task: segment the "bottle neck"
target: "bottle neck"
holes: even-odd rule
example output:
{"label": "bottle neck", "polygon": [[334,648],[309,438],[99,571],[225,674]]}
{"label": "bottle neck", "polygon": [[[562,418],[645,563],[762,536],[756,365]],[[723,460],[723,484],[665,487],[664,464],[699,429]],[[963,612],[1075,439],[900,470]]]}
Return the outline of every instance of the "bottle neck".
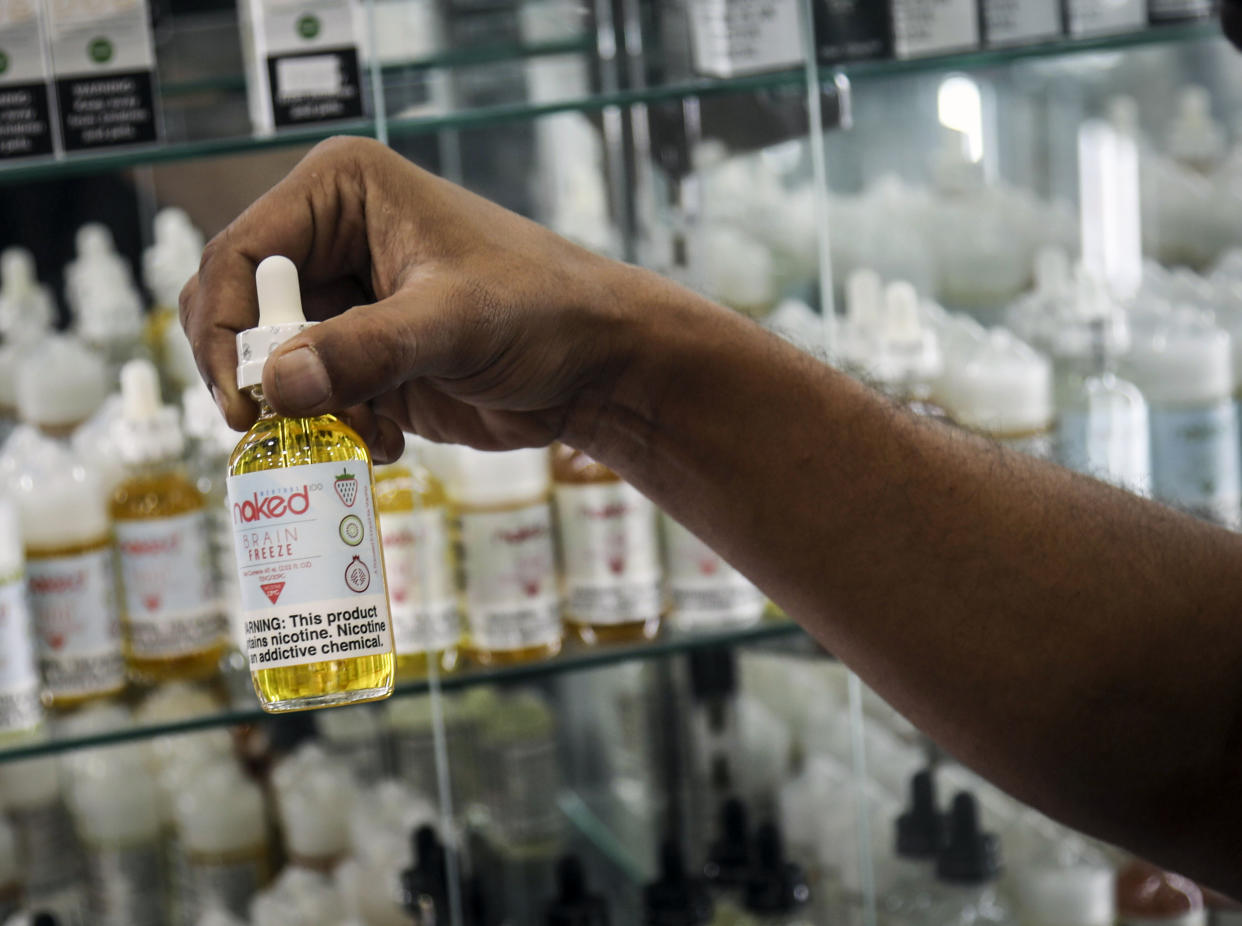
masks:
{"label": "bottle neck", "polygon": [[277,417],[276,413],[264,395],[263,390],[261,385],[256,385],[249,388],[248,393],[258,406],[260,419],[265,419]]}

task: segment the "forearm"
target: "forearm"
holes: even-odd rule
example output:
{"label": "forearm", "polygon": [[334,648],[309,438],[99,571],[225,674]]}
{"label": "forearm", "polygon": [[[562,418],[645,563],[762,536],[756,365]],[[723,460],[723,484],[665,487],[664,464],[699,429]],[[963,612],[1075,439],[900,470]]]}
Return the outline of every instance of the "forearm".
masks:
{"label": "forearm", "polygon": [[[1239,783],[1234,750],[1242,669],[1242,623],[1237,620],[1242,543],[1232,535],[937,424],[914,419],[854,382],[675,287],[630,276],[624,289],[640,293],[647,309],[635,335],[638,359],[607,402],[582,409],[570,432],[759,583],[770,596],[939,742],[1013,792],[1059,817],[1236,889],[1237,813],[1227,809]],[[1215,856],[1219,871],[1202,867]]]}

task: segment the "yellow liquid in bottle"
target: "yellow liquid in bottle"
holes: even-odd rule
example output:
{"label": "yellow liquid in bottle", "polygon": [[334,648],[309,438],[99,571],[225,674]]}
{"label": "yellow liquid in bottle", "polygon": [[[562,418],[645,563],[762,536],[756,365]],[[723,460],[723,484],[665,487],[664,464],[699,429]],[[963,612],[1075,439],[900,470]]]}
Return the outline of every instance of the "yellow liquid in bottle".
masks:
{"label": "yellow liquid in bottle", "polygon": [[[614,623],[593,623],[573,613],[571,605],[567,604],[565,626],[574,638],[585,645],[608,645],[647,642],[658,636],[663,616],[659,612],[634,616],[633,620]],[[584,453],[562,444],[556,444],[551,455],[552,479],[557,486],[617,485],[622,481],[619,476]],[[562,535],[562,544],[568,539]],[[572,597],[566,596],[567,603]]]}
{"label": "yellow liquid in bottle", "polygon": [[[264,400],[260,389],[254,388],[252,395],[260,405],[260,418],[238,444],[230,460],[230,475],[237,476],[284,468],[321,463],[357,461],[371,465],[370,454],[362,440],[353,430],[335,416],[327,415],[311,418],[286,418],[278,416]],[[395,667],[393,653],[350,657],[307,664],[253,670],[252,680],[263,707],[267,712],[283,712],[384,699],[392,692]]]}
{"label": "yellow liquid in bottle", "polygon": [[[396,514],[438,510],[447,518],[447,498],[443,486],[423,467],[398,463],[376,469],[374,486],[377,514]],[[428,675],[433,657],[440,672],[451,673],[459,667],[461,658],[460,644],[428,651],[395,653],[396,676],[398,680],[423,678]],[[443,551],[445,556],[450,555],[449,551]],[[414,555],[423,555],[421,550]]]}
{"label": "yellow liquid in bottle", "polygon": [[[72,557],[104,551],[110,553],[111,543],[110,537],[101,537],[94,540],[87,540],[55,547],[26,547],[26,562]],[[69,695],[52,692],[45,689],[43,701],[46,707],[58,711],[69,711],[88,703],[98,700],[111,698],[123,692],[127,685],[125,677],[119,677],[114,685],[87,693]]]}
{"label": "yellow liquid in bottle", "polygon": [[[178,467],[165,465],[152,467],[123,481],[114,491],[109,512],[115,523],[171,518],[204,510],[204,500],[197,488]],[[193,652],[164,658],[156,658],[136,654],[127,640],[126,647],[126,660],[131,679],[140,684],[157,684],[170,681],[190,681],[210,678],[217,673],[224,648],[224,640],[219,638],[215,644]],[[122,606],[122,621],[127,620]],[[124,606],[124,594],[120,598]]]}

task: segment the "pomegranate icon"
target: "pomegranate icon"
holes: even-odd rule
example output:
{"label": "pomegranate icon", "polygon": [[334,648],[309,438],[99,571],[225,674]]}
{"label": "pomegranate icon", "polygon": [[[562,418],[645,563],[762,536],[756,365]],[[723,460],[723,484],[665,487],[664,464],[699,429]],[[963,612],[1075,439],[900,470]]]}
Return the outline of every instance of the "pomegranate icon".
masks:
{"label": "pomegranate icon", "polygon": [[346,585],[352,591],[360,594],[368,590],[371,579],[370,569],[358,556],[354,556],[350,563],[346,567],[344,575]]}

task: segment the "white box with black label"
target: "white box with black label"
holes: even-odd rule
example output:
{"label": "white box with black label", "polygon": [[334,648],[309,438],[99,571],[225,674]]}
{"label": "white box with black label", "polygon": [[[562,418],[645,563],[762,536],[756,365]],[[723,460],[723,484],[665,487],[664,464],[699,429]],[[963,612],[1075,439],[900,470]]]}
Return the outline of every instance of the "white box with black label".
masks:
{"label": "white box with black label", "polygon": [[243,41],[251,119],[256,133],[269,133],[280,127],[311,123],[362,118],[363,112],[359,42],[361,11],[356,0],[244,0],[241,11]]}
{"label": "white box with black label", "polygon": [[894,53],[897,58],[912,58],[977,48],[980,43],[978,12],[974,0],[892,0]]}
{"label": "white box with black label", "polygon": [[803,62],[798,0],[690,0],[688,5],[695,71],[708,76],[725,77],[790,68]]}
{"label": "white box with black label", "polygon": [[987,45],[999,46],[1055,39],[1063,34],[1064,29],[1061,0],[980,0],[983,19],[984,40]]}
{"label": "white box with black label", "polygon": [[0,0],[0,159],[27,157],[52,154],[54,148],[51,104],[51,73],[41,11],[35,0]]}
{"label": "white box with black label", "polygon": [[62,144],[69,151],[156,141],[158,134],[156,107],[155,58],[152,43],[149,6],[142,0],[58,0],[47,5],[47,28]]}
{"label": "white box with black label", "polygon": [[1147,25],[1147,13],[1145,0],[1065,0],[1066,31],[1074,37],[1124,32],[1141,29]]}

